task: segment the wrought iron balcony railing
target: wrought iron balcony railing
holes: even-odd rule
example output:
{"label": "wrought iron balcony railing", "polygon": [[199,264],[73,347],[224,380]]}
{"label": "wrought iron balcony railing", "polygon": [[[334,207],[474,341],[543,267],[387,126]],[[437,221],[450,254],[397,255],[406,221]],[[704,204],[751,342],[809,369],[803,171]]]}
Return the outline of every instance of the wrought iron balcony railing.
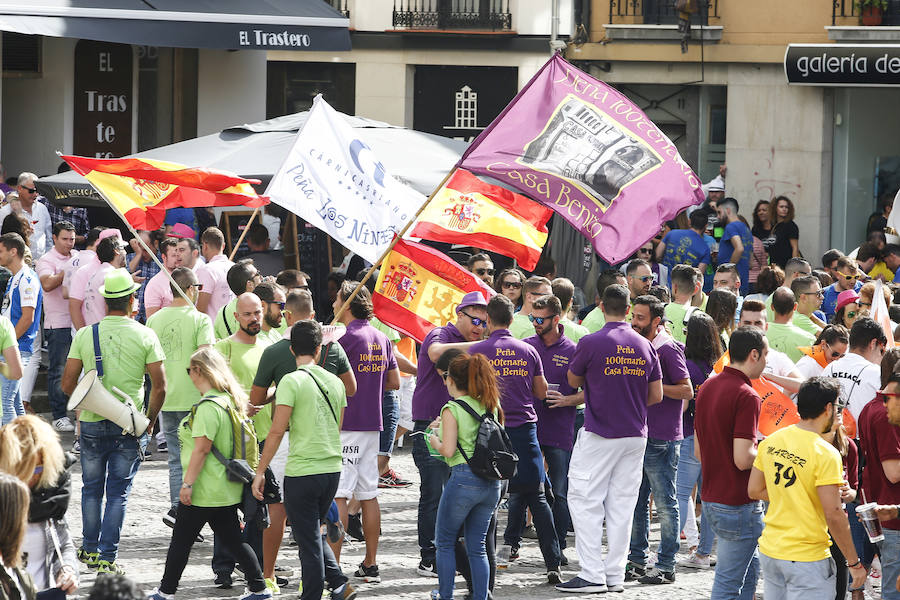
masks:
{"label": "wrought iron balcony railing", "polygon": [[436,30],[473,30],[510,31],[512,23],[510,9],[510,0],[395,0],[393,14],[393,26],[397,28]]}
{"label": "wrought iron balcony railing", "polygon": [[[609,22],[614,23],[618,19],[632,17],[643,18],[642,23],[648,25],[677,24],[679,13],[675,6],[676,0],[610,0],[609,7]],[[698,21],[700,25],[708,25],[709,17],[718,17],[718,0],[695,0],[696,11],[691,19]],[[844,0],[849,3],[854,0]],[[842,0],[833,0],[838,3]]]}
{"label": "wrought iron balcony railing", "polygon": [[[861,10],[858,4],[858,0],[833,0],[832,25],[836,25],[838,18],[854,18],[859,19],[861,15]],[[887,0],[887,8],[882,11],[881,21],[881,25],[888,26],[900,26],[900,0]]]}
{"label": "wrought iron balcony railing", "polygon": [[348,5],[349,0],[323,0],[330,5],[346,17],[350,16]]}

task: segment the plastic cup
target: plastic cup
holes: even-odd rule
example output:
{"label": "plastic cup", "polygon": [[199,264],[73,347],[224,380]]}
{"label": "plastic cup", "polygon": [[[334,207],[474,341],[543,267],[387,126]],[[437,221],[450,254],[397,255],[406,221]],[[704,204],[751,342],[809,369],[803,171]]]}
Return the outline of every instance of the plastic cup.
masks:
{"label": "plastic cup", "polygon": [[498,570],[507,569],[509,565],[511,552],[511,546],[507,545],[502,545],[497,549],[496,560],[496,567]]}
{"label": "plastic cup", "polygon": [[876,543],[884,540],[884,536],[881,524],[875,512],[876,503],[868,503],[855,508],[861,523],[862,523],[871,543]]}

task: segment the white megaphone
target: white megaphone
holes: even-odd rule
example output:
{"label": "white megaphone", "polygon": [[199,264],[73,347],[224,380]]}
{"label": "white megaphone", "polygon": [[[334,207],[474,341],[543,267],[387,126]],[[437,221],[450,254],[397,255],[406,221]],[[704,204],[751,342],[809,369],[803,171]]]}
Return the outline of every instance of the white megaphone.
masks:
{"label": "white megaphone", "polygon": [[103,386],[97,375],[97,370],[91,370],[80,381],[70,397],[68,404],[68,410],[87,410],[97,414],[113,422],[122,428],[123,433],[139,437],[146,431],[150,423],[148,418],[135,406],[131,398],[114,386],[112,392],[123,398],[120,400]]}

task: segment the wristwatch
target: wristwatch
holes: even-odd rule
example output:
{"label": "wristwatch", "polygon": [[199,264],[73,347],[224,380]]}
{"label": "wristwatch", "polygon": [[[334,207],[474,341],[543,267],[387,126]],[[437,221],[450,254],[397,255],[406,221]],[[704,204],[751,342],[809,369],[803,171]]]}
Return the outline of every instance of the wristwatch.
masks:
{"label": "wristwatch", "polygon": [[182,488],[187,489],[192,489],[193,485],[185,482],[182,484]]}

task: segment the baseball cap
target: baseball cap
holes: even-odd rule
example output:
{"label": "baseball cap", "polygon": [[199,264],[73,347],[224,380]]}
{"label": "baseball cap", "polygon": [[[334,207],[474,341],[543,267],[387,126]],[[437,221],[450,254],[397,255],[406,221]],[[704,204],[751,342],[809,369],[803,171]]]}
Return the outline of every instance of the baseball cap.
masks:
{"label": "baseball cap", "polygon": [[194,238],[195,234],[194,230],[189,226],[182,223],[177,223],[173,225],[168,235],[169,237],[185,239],[186,238]]}
{"label": "baseball cap", "polygon": [[120,245],[124,246],[126,245],[122,237],[120,230],[113,228],[103,230],[99,235],[98,241],[111,237],[117,237]]}
{"label": "baseball cap", "polygon": [[487,301],[483,293],[479,291],[474,291],[465,294],[462,300],[456,308],[457,313],[470,306],[476,306],[487,307]]}

